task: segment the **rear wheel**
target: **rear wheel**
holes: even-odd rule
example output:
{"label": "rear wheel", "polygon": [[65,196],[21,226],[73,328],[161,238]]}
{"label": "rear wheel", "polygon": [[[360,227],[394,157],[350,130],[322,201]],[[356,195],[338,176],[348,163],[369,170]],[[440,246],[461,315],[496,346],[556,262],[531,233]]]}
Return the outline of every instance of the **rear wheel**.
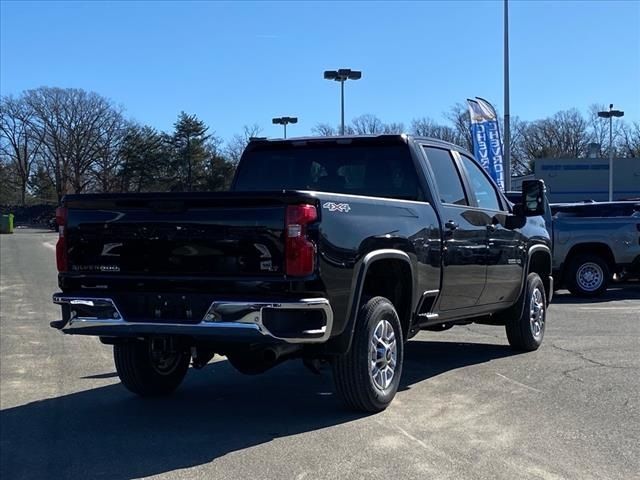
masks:
{"label": "rear wheel", "polygon": [[180,351],[174,351],[170,349],[153,349],[151,341],[133,341],[131,342],[119,343],[114,345],[114,359],[117,372],[122,383],[128,390],[141,396],[160,396],[172,393],[182,382],[188,370],[190,361],[190,354]]}
{"label": "rear wheel", "polygon": [[530,273],[527,278],[527,283],[522,294],[524,296],[521,300],[522,307],[519,316],[514,316],[507,320],[505,327],[508,340],[512,348],[522,351],[532,351],[538,349],[543,340],[546,324],[546,309],[547,305],[545,289],[542,281],[537,273]]}
{"label": "rear wheel", "polygon": [[569,262],[566,281],[567,287],[574,295],[585,297],[594,297],[600,295],[606,291],[611,277],[610,269],[607,263],[603,258],[596,255],[583,254],[575,257]]}
{"label": "rear wheel", "polygon": [[378,412],[385,409],[393,399],[398,389],[402,371],[404,347],[401,325],[396,310],[390,301],[383,297],[373,297],[361,307],[358,317],[351,347],[347,353],[335,359],[333,363],[333,374],[337,392],[347,406],[356,410],[368,412]]}

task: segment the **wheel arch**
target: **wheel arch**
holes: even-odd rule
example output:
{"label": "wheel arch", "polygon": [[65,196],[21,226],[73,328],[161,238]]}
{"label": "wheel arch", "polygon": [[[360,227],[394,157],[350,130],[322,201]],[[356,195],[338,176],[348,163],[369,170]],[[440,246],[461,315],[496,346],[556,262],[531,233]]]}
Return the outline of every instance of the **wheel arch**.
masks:
{"label": "wheel arch", "polygon": [[603,242],[585,242],[573,245],[565,257],[561,270],[564,272],[572,259],[581,254],[587,254],[600,256],[602,259],[606,261],[611,271],[615,271],[615,267],[616,263],[614,254],[610,246]]}
{"label": "wheel arch", "polygon": [[496,313],[492,314],[490,324],[495,325],[505,325],[512,317],[522,315],[524,304],[524,296],[527,285],[527,280],[530,273],[537,273],[540,277],[543,283],[545,289],[547,306],[550,302],[553,294],[553,283],[551,275],[552,271],[552,254],[550,249],[547,245],[537,244],[529,248],[525,267],[523,270],[520,292],[516,303],[505,309]]}
{"label": "wheel arch", "polygon": [[[347,312],[347,325],[341,337],[339,350],[344,351],[348,350],[351,344],[358,312],[363,299],[370,296],[382,296],[388,298],[394,305],[398,313],[403,331],[403,338],[406,339],[412,321],[414,304],[416,296],[414,290],[414,268],[409,255],[405,251],[394,249],[379,249],[367,253],[359,263],[352,281],[351,292]],[[397,281],[398,277],[402,280]]]}
{"label": "wheel arch", "polygon": [[525,272],[524,272],[522,292],[526,285],[526,279],[530,273],[537,273],[540,277],[544,285],[547,301],[549,303],[553,293],[553,285],[551,280],[552,270],[552,256],[551,251],[546,245],[534,245],[529,250],[527,258],[527,267]]}

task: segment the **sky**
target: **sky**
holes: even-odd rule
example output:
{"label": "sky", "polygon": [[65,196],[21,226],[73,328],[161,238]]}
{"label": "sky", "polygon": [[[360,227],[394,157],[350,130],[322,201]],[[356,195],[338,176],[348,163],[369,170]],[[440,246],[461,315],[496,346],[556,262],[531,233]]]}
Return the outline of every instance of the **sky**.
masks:
{"label": "sky", "polygon": [[[299,123],[288,128],[289,135],[308,135],[317,123],[340,124],[339,84],[322,79],[323,70],[342,68],[362,70],[362,79],[345,84],[346,121],[365,113],[374,114],[386,122],[404,122],[407,127],[413,118],[430,117],[440,122],[453,104],[475,96],[487,98],[501,111],[503,106],[503,1],[322,2],[179,2],[151,0],[138,2],[54,2],[0,1],[0,94],[10,95],[41,86],[74,87],[95,91],[125,108],[128,117],[161,130],[170,130],[180,111],[198,115],[224,140],[241,131],[244,124],[259,124],[265,136],[281,136],[281,126],[271,125],[272,116],[298,116]],[[625,120],[640,121],[640,1],[510,1],[510,27],[511,115],[528,121],[543,118],[563,109],[577,108],[584,112],[592,104],[613,104],[625,112]]]}

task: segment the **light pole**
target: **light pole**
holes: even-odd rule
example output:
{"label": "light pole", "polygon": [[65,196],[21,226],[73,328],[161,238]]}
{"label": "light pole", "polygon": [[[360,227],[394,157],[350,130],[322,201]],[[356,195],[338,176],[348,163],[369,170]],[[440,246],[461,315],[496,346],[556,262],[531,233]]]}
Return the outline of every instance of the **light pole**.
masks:
{"label": "light pole", "polygon": [[505,191],[511,190],[511,164],[510,145],[511,141],[510,136],[510,112],[509,67],[509,47],[508,0],[504,0],[504,87],[504,168]]}
{"label": "light pole", "polygon": [[283,125],[284,129],[284,139],[288,138],[287,137],[287,124],[295,124],[299,121],[297,117],[290,117],[284,116],[282,117],[273,118],[272,121],[273,124],[279,124]]}
{"label": "light pole", "polygon": [[613,110],[613,104],[609,104],[609,111],[598,111],[598,117],[605,118],[609,118],[609,135],[610,139],[609,146],[609,202],[613,201],[613,144],[612,125],[612,121],[613,117],[622,117],[624,114],[624,112],[619,110]]}
{"label": "light pole", "polygon": [[324,71],[324,79],[340,82],[341,86],[341,135],[345,135],[344,110],[344,85],[345,81],[350,80],[357,80],[361,78],[363,72],[349,69],[340,69],[336,70],[332,70]]}

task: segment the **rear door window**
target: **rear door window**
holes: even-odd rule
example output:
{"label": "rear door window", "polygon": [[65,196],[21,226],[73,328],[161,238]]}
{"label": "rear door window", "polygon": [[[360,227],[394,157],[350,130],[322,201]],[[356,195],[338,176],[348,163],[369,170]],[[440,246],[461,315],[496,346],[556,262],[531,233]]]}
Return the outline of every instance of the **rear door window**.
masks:
{"label": "rear door window", "polygon": [[465,194],[460,176],[450,151],[444,149],[429,147],[424,147],[426,155],[434,175],[440,201],[445,204],[465,205],[469,205],[468,200]]}

